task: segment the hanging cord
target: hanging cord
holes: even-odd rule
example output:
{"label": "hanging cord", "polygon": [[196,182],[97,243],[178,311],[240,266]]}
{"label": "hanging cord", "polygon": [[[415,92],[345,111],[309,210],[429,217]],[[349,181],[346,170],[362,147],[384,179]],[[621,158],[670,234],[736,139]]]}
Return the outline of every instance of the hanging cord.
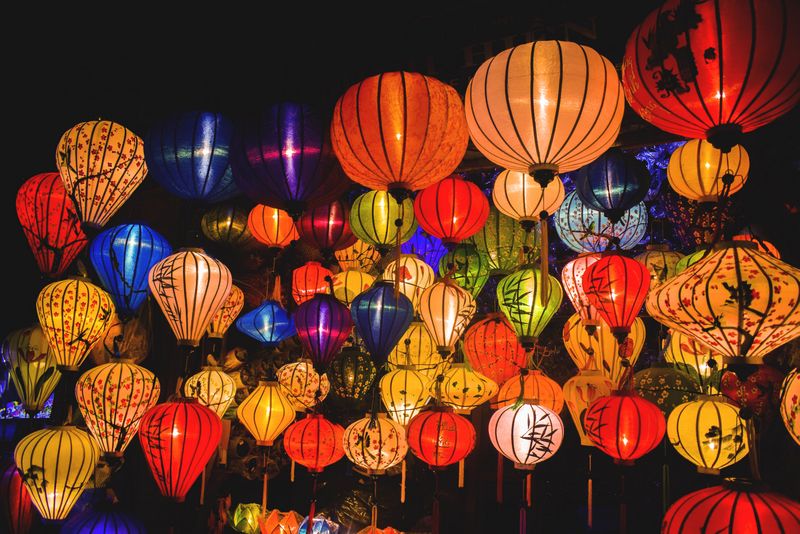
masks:
{"label": "hanging cord", "polygon": [[498,450],[497,455],[497,464],[496,487],[496,501],[499,505],[503,503],[503,493],[504,457]]}
{"label": "hanging cord", "polygon": [[372,475],[373,489],[373,500],[371,510],[371,526],[372,530],[377,529],[378,511],[378,479],[377,475]]}
{"label": "hanging cord", "polygon": [[262,514],[265,516],[267,508],[268,492],[268,459],[269,447],[263,447],[263,457],[264,471],[263,475],[262,498],[261,504]]}
{"label": "hanging cord", "polygon": [[722,237],[723,233],[723,215],[732,183],[734,179],[734,175],[727,171],[722,178],[723,186],[718,197],[717,203],[716,205],[717,227],[711,242],[708,246],[701,259],[705,259],[711,252]]}
{"label": "hanging cord", "polygon": [[400,202],[400,218],[395,219],[394,223],[396,228],[396,248],[395,271],[395,285],[394,290],[395,299],[399,299],[401,276],[401,240],[402,238],[401,231],[403,223],[404,209],[404,203]]}
{"label": "hanging cord", "polygon": [[311,473],[312,483],[311,500],[310,502],[308,519],[306,532],[313,533],[314,519],[316,511],[317,496],[317,491],[318,473],[314,472]]}
{"label": "hanging cord", "polygon": [[522,494],[519,510],[519,530],[520,534],[527,534],[527,524],[529,504],[529,488],[530,490],[529,482],[530,472],[523,477]]}
{"label": "hanging cord", "polygon": [[759,462],[758,439],[755,416],[754,412],[749,407],[745,407],[740,410],[740,416],[745,422],[749,445],[749,455],[748,453],[749,465],[752,479],[756,482],[761,482],[761,476]]}

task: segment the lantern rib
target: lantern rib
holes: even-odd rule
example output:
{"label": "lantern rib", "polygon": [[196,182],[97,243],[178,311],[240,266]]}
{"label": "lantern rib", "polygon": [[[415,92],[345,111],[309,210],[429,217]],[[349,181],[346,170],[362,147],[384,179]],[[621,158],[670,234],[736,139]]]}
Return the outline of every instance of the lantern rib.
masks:
{"label": "lantern rib", "polygon": [[[696,74],[691,82],[694,87],[697,99],[708,120],[708,129],[714,125],[714,120],[702,93],[700,89]],[[691,38],[690,33],[687,28],[684,34],[687,50],[691,51]],[[688,112],[688,108],[681,98],[679,91],[674,91],[673,96]],[[722,79],[719,80],[720,104],[720,109],[722,109],[723,96]],[[719,52],[719,60],[720,68],[722,65],[722,42],[718,41],[717,43]]]}
{"label": "lantern rib", "polygon": [[[584,78],[584,91],[580,106],[577,115],[574,119],[571,131],[557,149],[556,153],[551,157],[551,152],[556,135],[563,91],[564,71],[564,52],[560,41],[555,41],[558,52],[558,62],[559,70],[557,90],[556,106],[550,131],[549,141],[543,158],[544,162],[558,162],[558,157],[561,151],[568,146],[570,140],[580,120],[586,101],[586,93],[588,86],[588,59],[585,50],[581,47],[586,65],[586,75]],[[569,150],[566,156],[569,157]]]}

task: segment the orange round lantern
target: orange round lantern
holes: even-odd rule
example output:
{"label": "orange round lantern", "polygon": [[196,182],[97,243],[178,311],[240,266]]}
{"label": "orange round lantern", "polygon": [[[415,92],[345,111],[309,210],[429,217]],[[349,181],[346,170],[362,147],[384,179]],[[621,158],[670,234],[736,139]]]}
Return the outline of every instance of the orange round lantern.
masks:
{"label": "orange round lantern", "polygon": [[314,261],[310,261],[302,266],[295,269],[292,274],[292,295],[295,301],[298,305],[311,299],[315,294],[326,294],[330,293],[333,274],[330,270],[322,266],[319,262]]}
{"label": "orange round lantern", "polygon": [[670,157],[667,172],[668,181],[672,189],[683,197],[700,202],[717,202],[720,196],[728,196],[740,190],[747,180],[750,166],[749,157],[745,149],[739,145],[734,146],[728,153],[715,148],[709,141],[693,139],[675,150]]}
{"label": "orange round lantern", "polygon": [[426,463],[433,469],[447,466],[458,462],[467,457],[475,447],[476,437],[475,429],[471,422],[463,416],[454,413],[451,407],[435,407],[416,416],[410,421],[406,430],[408,445],[412,453]]}
{"label": "orange round lantern", "polygon": [[261,204],[257,204],[249,213],[247,226],[250,232],[257,241],[270,247],[279,248],[284,248],[291,242],[299,238],[299,234],[292,218],[286,211]]}
{"label": "orange round lantern", "polygon": [[526,366],[526,354],[508,320],[500,313],[493,313],[469,327],[464,335],[463,348],[466,359],[474,369],[499,384],[504,383]]}
{"label": "orange round lantern", "polygon": [[343,441],[344,429],[339,425],[328,420],[321,414],[308,413],[305,418],[290,425],[284,433],[283,444],[287,454],[292,460],[308,469],[311,473],[319,473],[326,467],[339,461],[344,455]]}
{"label": "orange round lantern", "polygon": [[539,370],[529,370],[525,369],[518,375],[507,380],[499,390],[496,401],[492,406],[499,408],[515,404],[518,400],[523,399],[529,402],[543,406],[558,414],[562,411],[564,404],[564,394],[558,383],[548,377]]}

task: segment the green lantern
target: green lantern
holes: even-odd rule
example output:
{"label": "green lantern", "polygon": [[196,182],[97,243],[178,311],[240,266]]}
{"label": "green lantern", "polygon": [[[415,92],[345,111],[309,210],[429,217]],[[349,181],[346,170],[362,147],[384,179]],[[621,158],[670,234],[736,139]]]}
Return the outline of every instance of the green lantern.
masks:
{"label": "green lantern", "polygon": [[258,519],[261,514],[261,505],[254,503],[239,503],[230,517],[230,525],[233,530],[240,533],[249,534],[258,534],[260,530]]}
{"label": "green lantern", "polygon": [[327,373],[331,384],[331,388],[338,397],[345,399],[358,400],[362,399],[370,389],[376,377],[376,368],[368,355],[354,347],[345,347],[341,352],[331,363]]}
{"label": "green lantern", "polygon": [[678,261],[675,267],[675,275],[679,274],[699,261],[705,256],[706,252],[706,248],[701,248],[690,254],[685,256]]}
{"label": "green lantern", "polygon": [[490,271],[489,262],[487,256],[480,252],[475,245],[468,243],[460,243],[439,260],[439,276],[445,276],[450,270],[454,269],[451,277],[458,285],[472,294],[473,298],[477,298],[489,278]]}
{"label": "green lantern", "polygon": [[521,344],[526,350],[530,350],[534,347],[536,339],[545,328],[561,305],[563,294],[561,286],[556,278],[547,274],[548,286],[544,288],[542,271],[537,268],[526,266],[506,276],[498,282],[497,291],[498,304],[501,310],[512,324]]}
{"label": "green lantern", "polygon": [[507,274],[517,269],[520,263],[520,251],[526,244],[529,248],[528,261],[534,261],[539,254],[540,244],[539,240],[540,232],[535,230],[528,233],[516,220],[501,213],[492,205],[487,221],[484,226],[468,240],[474,243],[478,251],[486,255],[491,274]]}
{"label": "green lantern", "polygon": [[400,205],[387,191],[370,191],[357,197],[350,210],[350,223],[352,231],[362,241],[383,249],[397,245],[397,228],[396,221],[401,219],[400,234],[400,244],[411,238],[417,227],[412,200],[406,197]]}
{"label": "green lantern", "polygon": [[648,368],[637,372],[633,377],[633,385],[639,395],[657,405],[666,416],[678,405],[695,400],[702,392],[700,385],[687,374],[670,365],[663,363],[657,363]]}

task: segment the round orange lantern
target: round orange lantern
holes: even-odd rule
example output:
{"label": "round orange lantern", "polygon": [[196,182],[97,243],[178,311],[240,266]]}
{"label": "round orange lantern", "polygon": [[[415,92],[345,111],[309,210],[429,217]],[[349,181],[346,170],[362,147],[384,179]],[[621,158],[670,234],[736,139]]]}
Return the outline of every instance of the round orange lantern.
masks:
{"label": "round orange lantern", "polygon": [[302,266],[295,269],[292,274],[292,294],[293,298],[298,305],[311,299],[315,294],[326,294],[330,293],[333,274],[330,270],[322,266],[319,262],[313,261],[309,261]]}
{"label": "round orange lantern", "polygon": [[438,406],[421,413],[413,418],[408,425],[406,433],[409,447],[412,453],[429,465],[432,469],[439,468],[454,464],[467,457],[474,448],[476,440],[475,428],[468,419],[453,412],[452,408]]}
{"label": "round orange lantern", "polygon": [[418,193],[414,201],[415,216],[421,228],[429,234],[441,239],[443,243],[456,243],[466,239],[478,232],[485,223],[489,214],[489,201],[477,185],[464,179],[457,175],[453,175],[427,187]]}
{"label": "round orange lantern", "polygon": [[466,359],[473,368],[498,384],[504,383],[526,365],[526,354],[508,320],[500,313],[493,313],[469,327],[464,335],[463,348]]}
{"label": "round orange lantern", "polygon": [[258,241],[270,247],[279,248],[284,248],[291,242],[298,239],[299,235],[292,217],[285,211],[277,208],[273,208],[262,204],[257,204],[249,213],[247,226],[254,238]]}
{"label": "round orange lantern", "polygon": [[683,197],[700,202],[717,202],[720,196],[728,196],[740,190],[748,178],[749,166],[749,156],[743,147],[736,145],[728,152],[723,152],[705,140],[693,139],[675,150],[671,155],[667,169],[668,181],[673,190]]}
{"label": "round orange lantern", "polygon": [[519,399],[524,399],[534,404],[543,406],[558,414],[562,411],[564,404],[564,394],[558,383],[548,377],[539,370],[530,370],[524,369],[518,375],[507,380],[499,390],[496,401],[493,406],[499,408],[515,404]]}
{"label": "round orange lantern", "polygon": [[314,414],[308,413],[305,418],[292,424],[286,429],[283,440],[283,445],[288,456],[297,463],[304,466],[312,473],[319,473],[326,467],[339,461],[344,455],[343,441],[344,429],[339,425],[328,420],[321,414]]}

